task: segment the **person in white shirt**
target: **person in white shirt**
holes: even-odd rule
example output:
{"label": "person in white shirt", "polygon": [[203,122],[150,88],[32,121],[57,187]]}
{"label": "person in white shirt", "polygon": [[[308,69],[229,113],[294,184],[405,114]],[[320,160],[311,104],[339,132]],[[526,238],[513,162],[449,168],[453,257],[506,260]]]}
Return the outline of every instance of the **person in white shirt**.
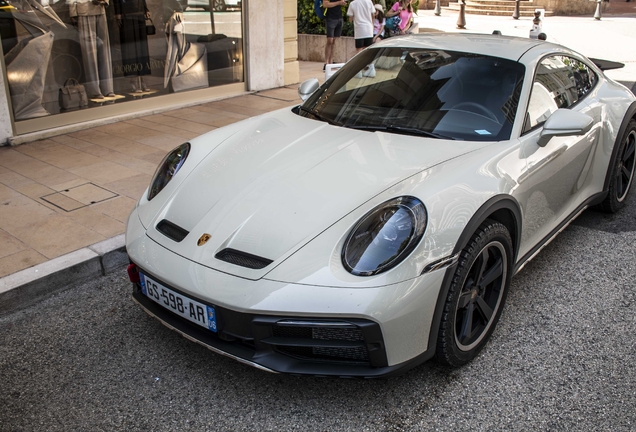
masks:
{"label": "person in white shirt", "polygon": [[371,0],[353,0],[348,8],[347,15],[349,17],[349,21],[354,24],[354,34],[356,54],[373,43],[373,25],[375,9]]}

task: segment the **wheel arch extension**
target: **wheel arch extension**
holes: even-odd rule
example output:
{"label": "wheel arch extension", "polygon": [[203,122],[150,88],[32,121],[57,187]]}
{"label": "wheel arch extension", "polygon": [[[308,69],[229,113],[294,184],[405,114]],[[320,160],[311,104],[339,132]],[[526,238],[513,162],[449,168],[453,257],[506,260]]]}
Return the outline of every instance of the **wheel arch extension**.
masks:
{"label": "wheel arch extension", "polygon": [[[623,137],[628,125],[631,120],[636,120],[636,102],[634,100],[628,108],[620,126],[619,130],[617,134],[612,153],[610,160],[609,167],[613,167],[616,162],[616,158],[618,157],[618,149],[620,146],[620,141]],[[607,172],[604,183],[603,188],[603,192],[608,192],[610,187],[611,173],[612,169],[610,168]]]}
{"label": "wheel arch extension", "polygon": [[521,215],[520,206],[516,199],[509,195],[500,194],[491,198],[480,207],[469,221],[459,237],[452,254],[458,254],[466,245],[473,234],[486,219],[491,219],[503,224],[508,230],[513,241],[513,265],[515,261],[518,253],[521,236]]}
{"label": "wheel arch extension", "polygon": [[[472,236],[486,219],[491,219],[501,223],[508,228],[513,244],[513,248],[512,267],[516,263],[521,237],[521,226],[522,220],[520,206],[517,200],[512,196],[503,194],[499,194],[489,199],[477,210],[469,221],[460,235],[453,251],[453,255],[460,253],[468,243]],[[447,267],[443,281],[437,300],[434,315],[430,329],[427,350],[427,354],[432,357],[435,351],[441,318],[444,309],[444,305],[457,264],[457,263]]]}

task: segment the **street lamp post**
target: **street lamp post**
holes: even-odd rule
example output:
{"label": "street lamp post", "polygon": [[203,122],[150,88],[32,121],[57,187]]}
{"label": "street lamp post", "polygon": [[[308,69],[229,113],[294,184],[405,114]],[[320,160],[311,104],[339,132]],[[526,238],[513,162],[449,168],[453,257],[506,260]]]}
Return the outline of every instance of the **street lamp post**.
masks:
{"label": "street lamp post", "polygon": [[465,9],[466,5],[465,0],[461,0],[459,16],[456,24],[458,29],[465,29],[466,24]]}
{"label": "street lamp post", "polygon": [[512,16],[513,19],[519,19],[520,15],[520,0],[515,0],[515,7]]}
{"label": "street lamp post", "polygon": [[434,9],[434,13],[436,16],[440,16],[441,14],[441,0],[436,0],[435,8]]}
{"label": "street lamp post", "polygon": [[596,9],[594,16],[594,19],[597,20],[601,20],[602,14],[601,10],[602,4],[602,0],[597,0],[597,4]]}

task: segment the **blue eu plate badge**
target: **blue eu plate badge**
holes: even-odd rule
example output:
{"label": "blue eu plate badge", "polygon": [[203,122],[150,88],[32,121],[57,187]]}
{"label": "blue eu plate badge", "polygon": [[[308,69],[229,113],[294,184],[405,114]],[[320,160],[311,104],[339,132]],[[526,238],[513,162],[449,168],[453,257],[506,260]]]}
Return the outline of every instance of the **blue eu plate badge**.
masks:
{"label": "blue eu plate badge", "polygon": [[208,329],[213,332],[217,332],[216,314],[214,308],[183,295],[166,287],[160,283],[141,273],[140,274],[140,280],[142,293],[151,300],[174,313],[192,322]]}

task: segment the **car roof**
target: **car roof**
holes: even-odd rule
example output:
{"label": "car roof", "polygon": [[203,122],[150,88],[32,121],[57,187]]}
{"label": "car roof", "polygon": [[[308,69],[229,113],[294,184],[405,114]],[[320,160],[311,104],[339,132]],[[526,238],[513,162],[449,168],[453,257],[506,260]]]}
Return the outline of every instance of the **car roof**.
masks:
{"label": "car roof", "polygon": [[547,48],[563,50],[561,46],[540,40],[535,39],[483,34],[445,33],[426,33],[421,34],[392,37],[378,44],[374,44],[373,47],[390,47],[436,49],[485,55],[518,61],[522,55],[534,47],[541,46],[542,53]]}

